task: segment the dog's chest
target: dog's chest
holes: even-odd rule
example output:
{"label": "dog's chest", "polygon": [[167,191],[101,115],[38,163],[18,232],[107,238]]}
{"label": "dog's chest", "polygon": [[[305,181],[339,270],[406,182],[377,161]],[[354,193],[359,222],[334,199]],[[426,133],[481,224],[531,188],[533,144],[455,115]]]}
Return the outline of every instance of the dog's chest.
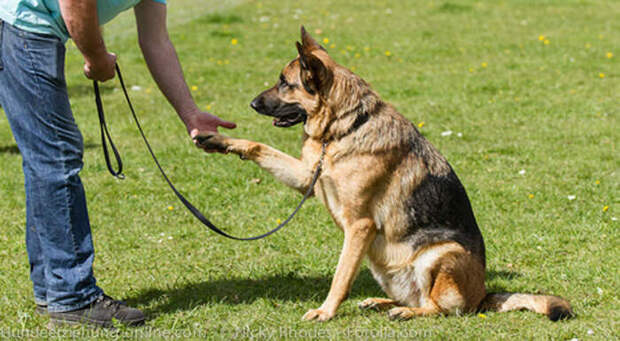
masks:
{"label": "dog's chest", "polygon": [[337,182],[328,174],[323,174],[318,181],[315,187],[315,193],[317,196],[323,203],[329,211],[332,217],[339,227],[342,229],[346,222],[344,211],[341,199],[342,195],[339,192],[339,187]]}

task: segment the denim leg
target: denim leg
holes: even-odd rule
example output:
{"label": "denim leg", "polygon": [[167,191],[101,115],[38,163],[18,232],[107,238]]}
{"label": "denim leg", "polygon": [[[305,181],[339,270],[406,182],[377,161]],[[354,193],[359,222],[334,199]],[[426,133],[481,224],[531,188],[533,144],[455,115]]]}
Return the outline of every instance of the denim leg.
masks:
{"label": "denim leg", "polygon": [[78,174],[82,167],[83,141],[71,111],[64,76],[65,47],[58,38],[26,32],[4,23],[2,27],[0,39],[0,103],[4,109],[22,156],[27,200],[27,225],[26,240],[36,301],[45,298],[50,312],[59,312],[77,309],[91,303],[101,295],[102,291],[97,287],[92,268],[94,253],[84,191]]}
{"label": "denim leg", "polygon": [[[41,247],[41,243],[34,224],[30,207],[29,198],[33,196],[26,194],[26,210],[27,214],[26,221],[26,244],[30,268],[30,277],[33,284],[34,296],[35,303],[38,305],[47,305],[47,292],[45,276],[45,263],[43,255],[43,251]],[[25,187],[30,188],[27,184]]]}

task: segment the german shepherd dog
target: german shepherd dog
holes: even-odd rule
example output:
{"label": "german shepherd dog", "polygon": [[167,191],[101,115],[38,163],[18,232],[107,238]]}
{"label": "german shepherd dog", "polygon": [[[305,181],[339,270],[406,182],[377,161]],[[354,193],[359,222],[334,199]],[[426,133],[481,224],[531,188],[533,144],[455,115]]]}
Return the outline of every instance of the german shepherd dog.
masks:
{"label": "german shepherd dog", "polygon": [[294,158],[264,144],[225,136],[215,133],[200,136],[198,143],[201,148],[237,154],[243,159],[252,160],[285,184],[303,193],[307,191],[326,143],[323,170],[313,190],[327,208],[336,224],[344,233],[344,242],[330,290],[323,305],[304,314],[302,319],[323,321],[331,319],[339,306],[347,296],[363,259],[367,254],[372,274],[389,298],[369,298],[358,304],[361,309],[388,310],[389,318],[405,320],[417,316],[464,313],[489,310],[500,312],[525,309],[547,315],[552,321],[573,316],[570,304],[562,298],[553,296],[511,293],[487,294],[485,288],[485,246],[465,190],[449,163],[420,132],[391,105],[383,101],[364,80],[333,60],[323,48],[301,27],[301,43],[296,42],[298,57],[285,66],[276,85],[264,91],[251,102],[251,107],[259,113],[273,117],[273,125],[284,128],[303,122],[304,136],[300,159]]}

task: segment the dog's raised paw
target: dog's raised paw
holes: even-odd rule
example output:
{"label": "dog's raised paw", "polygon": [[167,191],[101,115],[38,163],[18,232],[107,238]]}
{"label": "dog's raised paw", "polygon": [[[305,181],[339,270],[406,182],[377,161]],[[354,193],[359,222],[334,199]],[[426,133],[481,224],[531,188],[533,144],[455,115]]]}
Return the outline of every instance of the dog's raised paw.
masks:
{"label": "dog's raised paw", "polygon": [[225,142],[225,137],[216,133],[205,133],[207,134],[202,134],[195,137],[196,142],[197,146],[206,150],[211,151],[215,151],[226,152],[228,147],[228,146]]}
{"label": "dog's raised paw", "polygon": [[311,309],[303,315],[302,319],[308,321],[317,321],[321,322],[329,320],[334,316],[334,313],[330,313],[325,311],[321,309]]}

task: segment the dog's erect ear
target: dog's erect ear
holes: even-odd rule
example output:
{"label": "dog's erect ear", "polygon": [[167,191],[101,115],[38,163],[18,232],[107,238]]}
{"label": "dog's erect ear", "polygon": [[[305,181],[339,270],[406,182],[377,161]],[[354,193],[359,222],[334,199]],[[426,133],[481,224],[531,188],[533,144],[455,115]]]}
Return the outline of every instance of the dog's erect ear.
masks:
{"label": "dog's erect ear", "polygon": [[303,47],[299,42],[296,42],[296,46],[298,51],[299,57],[300,65],[302,69],[307,69],[307,64],[305,61]]}
{"label": "dog's erect ear", "polygon": [[[319,57],[312,53],[304,54],[306,53],[300,53],[299,61],[300,65],[300,77],[305,90],[312,94],[318,93],[323,96],[324,96],[328,93],[333,81],[333,71],[327,67]],[[302,48],[297,42],[298,49]]]}
{"label": "dog's erect ear", "polygon": [[320,49],[324,50],[324,48],[317,43],[316,40],[309,35],[305,29],[304,26],[301,26],[301,37],[303,49],[306,51],[311,51],[316,49]]}
{"label": "dog's erect ear", "polygon": [[313,38],[308,35],[303,25],[301,29],[302,37],[302,44],[296,41],[296,46],[299,54],[300,72],[300,76],[305,90],[312,94],[317,93],[317,92],[322,95],[326,95],[333,81],[333,73],[313,51],[319,50],[324,50]]}

